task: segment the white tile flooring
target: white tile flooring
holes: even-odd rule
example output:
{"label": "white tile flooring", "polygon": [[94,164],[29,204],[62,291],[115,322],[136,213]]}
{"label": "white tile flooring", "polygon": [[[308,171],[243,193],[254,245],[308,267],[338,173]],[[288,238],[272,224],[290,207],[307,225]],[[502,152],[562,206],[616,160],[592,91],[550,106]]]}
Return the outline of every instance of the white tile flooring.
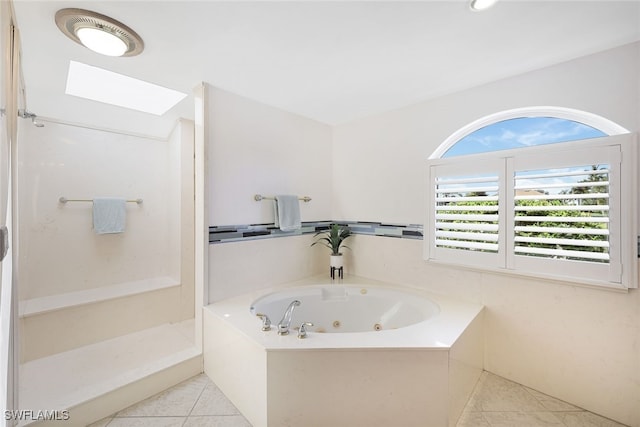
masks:
{"label": "white tile flooring", "polygon": [[213,382],[205,374],[201,374],[121,411],[90,426],[91,427],[194,427],[200,426],[213,427],[252,427]]}
{"label": "white tile flooring", "polygon": [[457,427],[541,427],[545,426],[566,427],[626,427],[621,424],[589,412],[529,388],[505,379],[484,371],[458,422]]}
{"label": "white tile flooring", "polygon": [[[624,427],[623,425],[586,411],[564,402],[484,371],[456,427],[541,427],[545,426],[568,427]],[[100,421],[89,427],[192,427],[201,426],[212,427],[252,427],[207,376],[201,374]],[[397,425],[388,427],[402,427],[401,420]]]}

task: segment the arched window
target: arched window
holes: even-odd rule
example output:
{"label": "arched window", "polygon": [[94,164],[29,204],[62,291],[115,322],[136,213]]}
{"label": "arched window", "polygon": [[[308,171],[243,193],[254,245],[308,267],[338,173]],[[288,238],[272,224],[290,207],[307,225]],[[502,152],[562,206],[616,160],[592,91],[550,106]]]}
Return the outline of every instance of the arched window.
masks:
{"label": "arched window", "polygon": [[430,158],[439,158],[539,145],[630,133],[627,129],[603,117],[590,113],[573,109],[558,107],[542,106],[515,109],[504,111],[487,116],[468,124],[452,134],[433,152]]}
{"label": "arched window", "polygon": [[636,287],[637,257],[636,237],[637,229],[635,192],[637,153],[634,140],[627,130],[604,118],[575,110],[543,107],[502,112],[481,119],[456,132],[436,150],[429,161],[429,200],[425,230],[425,258],[429,260],[612,287]]}
{"label": "arched window", "polygon": [[576,121],[552,117],[523,117],[505,120],[488,125],[475,131],[461,139],[444,153],[442,157],[452,157],[460,155],[472,154],[541,145],[608,136],[603,131]]}

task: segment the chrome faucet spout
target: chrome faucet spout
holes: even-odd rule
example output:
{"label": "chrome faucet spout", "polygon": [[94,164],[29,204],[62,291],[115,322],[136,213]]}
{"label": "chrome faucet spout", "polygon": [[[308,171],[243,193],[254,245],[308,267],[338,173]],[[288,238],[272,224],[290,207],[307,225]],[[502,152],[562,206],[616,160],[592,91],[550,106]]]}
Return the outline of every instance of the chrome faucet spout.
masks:
{"label": "chrome faucet spout", "polygon": [[292,320],[293,310],[302,303],[298,300],[295,300],[290,303],[278,325],[278,335],[285,335],[289,334],[289,328]]}

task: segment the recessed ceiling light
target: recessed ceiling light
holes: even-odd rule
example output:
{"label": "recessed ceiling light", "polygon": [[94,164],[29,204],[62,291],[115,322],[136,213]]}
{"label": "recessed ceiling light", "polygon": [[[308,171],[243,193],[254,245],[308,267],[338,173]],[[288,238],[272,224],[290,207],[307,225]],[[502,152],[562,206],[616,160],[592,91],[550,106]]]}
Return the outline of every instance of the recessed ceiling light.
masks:
{"label": "recessed ceiling light", "polygon": [[89,65],[74,61],[70,62],[65,93],[70,95],[157,115],[162,115],[188,95],[178,91]]}
{"label": "recessed ceiling light", "polygon": [[79,28],[76,33],[82,44],[92,50],[98,53],[109,56],[122,56],[127,50],[127,46],[121,39],[101,30],[94,28]]}
{"label": "recessed ceiling light", "polygon": [[63,33],[76,42],[100,54],[111,56],[132,56],[140,54],[144,48],[144,44],[140,36],[127,26],[107,16],[87,10],[74,8],[60,9],[55,16],[56,24]]}
{"label": "recessed ceiling light", "polygon": [[471,0],[470,3],[470,8],[475,11],[480,11],[485,10],[493,6],[497,1],[498,0]]}

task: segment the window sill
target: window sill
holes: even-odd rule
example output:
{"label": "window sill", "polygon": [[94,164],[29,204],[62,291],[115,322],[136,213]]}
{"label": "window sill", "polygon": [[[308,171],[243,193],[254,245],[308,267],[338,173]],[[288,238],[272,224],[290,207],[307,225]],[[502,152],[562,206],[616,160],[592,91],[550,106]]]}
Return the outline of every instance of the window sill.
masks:
{"label": "window sill", "polygon": [[[582,278],[564,277],[535,273],[497,268],[491,268],[468,265],[431,259],[425,259],[426,263],[431,263],[437,265],[452,267],[480,273],[490,274],[513,277],[523,279],[537,280],[542,282],[569,286],[573,286],[590,289],[620,293],[628,293],[630,289],[620,284],[594,280],[586,280]],[[640,259],[638,262],[640,268]]]}

